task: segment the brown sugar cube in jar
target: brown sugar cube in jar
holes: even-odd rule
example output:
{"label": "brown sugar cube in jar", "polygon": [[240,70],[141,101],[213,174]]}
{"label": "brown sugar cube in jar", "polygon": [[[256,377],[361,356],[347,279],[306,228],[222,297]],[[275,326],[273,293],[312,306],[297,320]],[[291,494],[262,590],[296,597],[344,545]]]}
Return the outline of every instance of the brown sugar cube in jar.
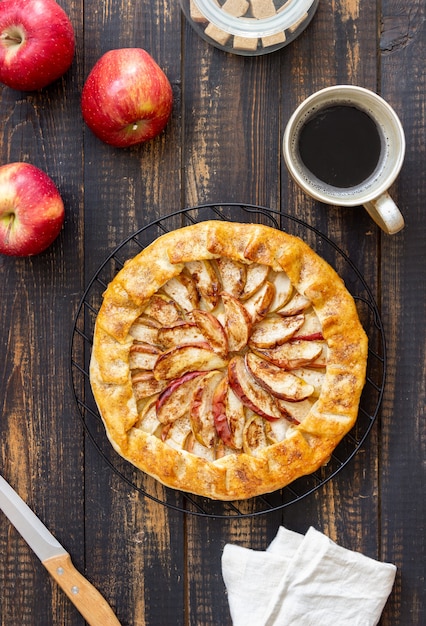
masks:
{"label": "brown sugar cube in jar", "polygon": [[222,9],[231,15],[235,17],[240,17],[246,14],[250,5],[249,4],[248,0],[226,0],[222,7]]}
{"label": "brown sugar cube in jar", "polygon": [[229,40],[231,36],[230,34],[224,31],[215,25],[210,22],[206,28],[205,27],[204,33],[209,37],[216,42],[221,45],[225,45]]}
{"label": "brown sugar cube in jar", "polygon": [[265,47],[272,46],[284,43],[286,40],[285,32],[284,31],[280,31],[280,32],[268,36],[262,37],[261,41],[264,48]]}
{"label": "brown sugar cube in jar", "polygon": [[249,51],[253,51],[257,49],[258,43],[258,39],[254,37],[246,37],[234,36],[233,43],[233,48],[237,49]]}
{"label": "brown sugar cube in jar", "polygon": [[206,22],[208,21],[201,11],[200,10],[194,1],[195,0],[190,0],[190,16],[193,21],[197,23],[201,23]]}
{"label": "brown sugar cube in jar", "polygon": [[253,17],[257,19],[262,19],[270,17],[276,13],[275,6],[273,0],[250,0],[251,10]]}

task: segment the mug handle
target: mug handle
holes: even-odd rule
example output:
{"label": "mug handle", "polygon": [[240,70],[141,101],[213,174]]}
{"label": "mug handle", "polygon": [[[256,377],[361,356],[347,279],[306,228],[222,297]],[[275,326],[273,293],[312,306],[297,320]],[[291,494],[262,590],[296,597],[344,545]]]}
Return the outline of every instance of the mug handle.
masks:
{"label": "mug handle", "polygon": [[382,230],[388,234],[395,234],[403,229],[405,224],[404,219],[400,211],[388,192],[384,192],[381,196],[371,201],[366,202],[364,206],[371,217]]}

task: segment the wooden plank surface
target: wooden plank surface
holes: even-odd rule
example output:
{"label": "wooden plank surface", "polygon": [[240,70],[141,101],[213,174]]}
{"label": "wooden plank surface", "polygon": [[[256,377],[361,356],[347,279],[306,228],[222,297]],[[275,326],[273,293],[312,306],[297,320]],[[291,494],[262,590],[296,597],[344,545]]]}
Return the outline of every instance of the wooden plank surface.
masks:
{"label": "wooden plank surface", "polygon": [[[424,336],[424,323],[426,308],[425,279],[422,275],[426,257],[426,228],[422,206],[426,181],[425,114],[426,90],[425,76],[421,61],[426,55],[425,17],[426,9],[423,2],[411,2],[409,9],[394,0],[387,0],[383,5],[380,42],[381,58],[381,93],[399,113],[405,131],[407,144],[406,160],[394,191],[406,217],[407,229],[394,241],[383,240],[382,249],[381,276],[382,290],[382,307],[389,338],[389,377],[382,412],[382,450],[380,464],[382,533],[381,538],[381,554],[383,559],[392,559],[399,568],[394,590],[383,617],[383,625],[422,624],[425,620],[425,485],[424,465],[426,446],[425,418],[426,414],[426,344]],[[424,468],[416,475],[413,467]],[[416,372],[412,378],[409,374],[412,367]]]}
{"label": "wooden plank surface", "polygon": [[[59,0],[73,22],[78,43],[72,68],[63,78],[40,92],[26,94],[0,86],[0,163],[24,160],[43,168],[57,184],[66,203],[66,223],[57,241],[42,255],[22,260],[0,256],[0,343],[4,356],[0,374],[0,470],[71,553],[74,563],[108,599],[124,626],[225,626],[231,622],[219,559],[227,541],[263,551],[282,525],[303,533],[312,525],[346,547],[399,566],[396,583],[381,620],[382,626],[420,626],[426,622],[424,570],[425,348],[425,224],[422,201],[426,193],[425,122],[425,8],[422,0],[413,0],[409,7],[395,0],[367,3],[359,0],[322,2],[309,28],[286,49],[257,58],[246,58],[218,51],[199,37],[182,17],[178,2]],[[146,497],[111,468],[82,427],[70,380],[69,345],[77,308],[86,286],[108,253],[133,232],[178,209],[211,202],[259,204],[303,219],[338,245],[361,272],[375,297],[384,323],[388,353],[388,374],[382,411],[358,454],[338,475],[307,498],[272,513],[226,519],[185,514],[154,499],[180,504],[179,497],[151,481],[151,497]],[[401,174],[392,191],[408,221],[405,231],[392,237],[381,234],[362,208],[326,207],[306,197],[289,178],[280,149],[285,124],[300,101],[315,90],[337,83],[358,84],[381,93],[399,113],[407,136],[407,155]],[[125,150],[105,146],[84,125],[80,110],[80,94],[86,76],[97,59],[110,48],[141,46],[151,53],[170,79],[174,98],[173,116],[164,133],[149,143]],[[2,626],[81,625],[83,620],[4,517],[0,514],[0,622]],[[137,486],[145,486],[143,478],[125,467],[107,447],[107,458]],[[311,245],[322,245],[314,233],[305,231]],[[179,216],[166,223],[170,228],[180,226]]]}

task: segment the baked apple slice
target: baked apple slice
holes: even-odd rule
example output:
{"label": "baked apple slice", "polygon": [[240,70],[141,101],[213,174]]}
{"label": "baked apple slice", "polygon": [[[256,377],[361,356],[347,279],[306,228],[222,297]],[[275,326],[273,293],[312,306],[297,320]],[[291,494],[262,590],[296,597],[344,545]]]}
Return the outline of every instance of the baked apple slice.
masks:
{"label": "baked apple slice", "polygon": [[293,289],[291,282],[289,278],[285,272],[271,272],[269,276],[269,280],[273,285],[275,289],[274,298],[270,306],[270,311],[275,311],[279,309],[285,305],[288,301],[292,295]]}
{"label": "baked apple slice", "polygon": [[250,336],[251,328],[251,319],[246,309],[237,298],[227,293],[222,293],[221,298],[224,309],[224,326],[228,341],[228,350],[231,352],[238,351],[246,346]]}
{"label": "baked apple slice", "polygon": [[283,418],[279,420],[271,421],[265,423],[265,433],[268,440],[273,444],[277,443],[284,440],[287,435],[287,431],[292,427],[292,423],[288,420],[283,417]]}
{"label": "baked apple slice", "polygon": [[253,324],[259,321],[268,313],[275,296],[275,287],[271,282],[265,281],[261,288],[254,293],[248,300],[244,301],[244,306],[249,314]]}
{"label": "baked apple slice", "polygon": [[252,263],[251,265],[247,266],[246,275],[246,279],[244,289],[240,297],[243,300],[250,298],[259,288],[263,286],[268,276],[269,271],[269,267],[265,265],[256,263]]}
{"label": "baked apple slice", "polygon": [[216,387],[212,400],[212,409],[215,428],[217,434],[222,442],[227,446],[231,446],[232,442],[230,429],[226,413],[226,400],[228,389],[228,378],[226,375]]}
{"label": "baked apple slice", "polygon": [[157,396],[155,396],[145,404],[143,408],[140,412],[138,421],[135,425],[135,427],[149,434],[155,434],[161,430],[162,426],[157,417],[156,408],[156,404]]}
{"label": "baked apple slice", "polygon": [[323,369],[326,367],[328,359],[328,347],[326,343],[322,341],[322,348],[321,352],[316,359],[309,364],[310,369],[311,368]]}
{"label": "baked apple slice", "polygon": [[229,383],[231,388],[241,401],[243,405],[265,419],[272,420],[281,418],[282,414],[274,397],[271,396],[263,387],[259,385],[251,375],[246,367],[244,357],[239,355],[232,358],[228,365],[228,371]]}
{"label": "baked apple slice", "polygon": [[199,294],[193,280],[190,275],[183,273],[170,279],[163,285],[162,289],[169,297],[173,299],[182,310],[188,312],[199,306]]}
{"label": "baked apple slice", "polygon": [[130,369],[152,370],[161,352],[159,348],[150,344],[142,342],[134,342],[130,348],[129,357],[129,363]]}
{"label": "baked apple slice", "polygon": [[301,294],[297,292],[295,292],[292,298],[285,304],[276,311],[281,315],[286,316],[296,315],[303,312],[311,306],[311,301]]}
{"label": "baked apple slice", "polygon": [[294,375],[303,380],[309,385],[313,386],[314,390],[312,396],[317,397],[320,395],[324,382],[325,374],[325,370],[320,369],[302,368],[297,368],[291,371]]}
{"label": "baked apple slice", "polygon": [[209,448],[213,446],[217,436],[214,419],[213,400],[215,392],[220,382],[224,376],[223,372],[216,371],[212,371],[198,379],[196,385],[194,392],[192,395],[189,414],[193,433],[198,442]]}
{"label": "baked apple slice", "polygon": [[229,386],[228,376],[225,376],[217,387],[213,399],[213,412],[216,431],[222,442],[227,446],[235,450],[241,450],[243,443],[243,432],[245,421],[245,407],[237,395],[232,390]]}
{"label": "baked apple slice", "polygon": [[296,425],[301,424],[311,409],[314,401],[310,399],[306,399],[300,402],[289,402],[285,400],[278,400],[278,404],[281,410],[284,414],[287,420],[291,422]]}
{"label": "baked apple slice", "polygon": [[186,443],[192,432],[191,426],[187,416],[181,417],[173,422],[166,425],[163,428],[161,436],[162,441],[166,443],[171,447],[178,450],[182,450],[186,448]]}
{"label": "baked apple slice", "polygon": [[192,278],[199,293],[201,299],[206,306],[206,309],[211,311],[216,307],[219,297],[219,293],[221,289],[220,282],[211,262],[208,260],[198,260],[194,261],[186,262],[186,267]]}
{"label": "baked apple slice", "polygon": [[246,419],[246,409],[238,396],[233,391],[229,386],[227,391],[225,410],[231,436],[231,442],[230,444],[233,449],[240,450],[243,446],[243,432]]}
{"label": "baked apple slice", "polygon": [[287,370],[291,370],[313,364],[318,357],[322,354],[323,348],[323,342],[300,340],[284,343],[283,345],[269,349],[264,349],[252,348],[255,353],[281,368]]}
{"label": "baked apple slice", "polygon": [[137,401],[150,397],[163,391],[167,384],[165,381],[158,381],[153,375],[152,371],[138,371],[132,375],[133,392]]}
{"label": "baked apple slice", "polygon": [[265,430],[265,424],[259,415],[251,414],[247,419],[244,426],[243,437],[243,449],[246,453],[256,457],[260,451],[266,448],[269,444]]}
{"label": "baked apple slice", "polygon": [[[293,338],[294,340],[298,339],[311,340],[324,340],[322,330],[322,326],[317,316],[313,310],[311,310],[306,312],[298,315],[304,315],[304,321],[303,325],[299,328],[297,332]],[[291,316],[289,317],[284,317],[285,320],[294,319],[295,316]]]}
{"label": "baked apple slice", "polygon": [[314,387],[292,373],[281,368],[261,358],[253,353],[246,353],[246,367],[252,375],[263,388],[275,397],[278,398],[295,402],[299,402],[307,398],[312,395],[314,391]]}
{"label": "baked apple slice", "polygon": [[210,312],[198,309],[195,309],[190,316],[200,331],[205,340],[215,352],[224,357],[228,354],[228,337],[220,321]]}
{"label": "baked apple slice", "polygon": [[198,370],[204,370],[209,371],[226,367],[227,363],[221,356],[214,352],[208,343],[204,342],[199,344],[187,345],[181,345],[164,352],[158,357],[153,369],[154,376],[159,380],[170,380],[178,378],[187,372],[192,372]]}
{"label": "baked apple slice", "polygon": [[162,326],[168,326],[172,325],[180,320],[183,320],[183,313],[174,300],[164,294],[157,293],[150,298],[144,310],[144,315],[151,317],[155,320]]}
{"label": "baked apple slice", "polygon": [[130,328],[129,333],[134,339],[141,342],[148,343],[154,345],[158,345],[158,331],[161,326],[157,321],[152,318],[141,316],[137,318]]}
{"label": "baked apple slice", "polygon": [[278,315],[273,315],[266,317],[255,325],[249,341],[250,347],[265,348],[271,348],[283,344],[294,336],[302,327],[304,323],[304,314],[285,318]]}
{"label": "baked apple slice", "polygon": [[190,409],[195,391],[197,388],[199,378],[204,376],[206,372],[195,371],[187,373],[168,384],[164,390],[159,396],[156,402],[157,419],[163,424],[168,424],[188,413]]}
{"label": "baked apple slice", "polygon": [[206,341],[205,337],[195,323],[187,322],[179,322],[171,326],[164,326],[158,330],[157,338],[163,349],[167,350],[180,345],[184,345],[195,344]]}
{"label": "baked apple slice", "polygon": [[242,263],[226,257],[219,257],[216,261],[222,286],[222,290],[238,298],[243,292],[245,286],[247,266]]}

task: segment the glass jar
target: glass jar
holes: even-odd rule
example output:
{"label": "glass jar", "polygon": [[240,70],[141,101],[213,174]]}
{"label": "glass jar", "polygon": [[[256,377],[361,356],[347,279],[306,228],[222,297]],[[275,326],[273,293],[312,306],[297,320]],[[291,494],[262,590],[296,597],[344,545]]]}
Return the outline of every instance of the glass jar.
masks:
{"label": "glass jar", "polygon": [[182,9],[187,19],[199,35],[209,43],[220,49],[231,53],[248,56],[254,56],[273,52],[289,44],[307,27],[314,15],[318,6],[319,0],[180,0]]}

